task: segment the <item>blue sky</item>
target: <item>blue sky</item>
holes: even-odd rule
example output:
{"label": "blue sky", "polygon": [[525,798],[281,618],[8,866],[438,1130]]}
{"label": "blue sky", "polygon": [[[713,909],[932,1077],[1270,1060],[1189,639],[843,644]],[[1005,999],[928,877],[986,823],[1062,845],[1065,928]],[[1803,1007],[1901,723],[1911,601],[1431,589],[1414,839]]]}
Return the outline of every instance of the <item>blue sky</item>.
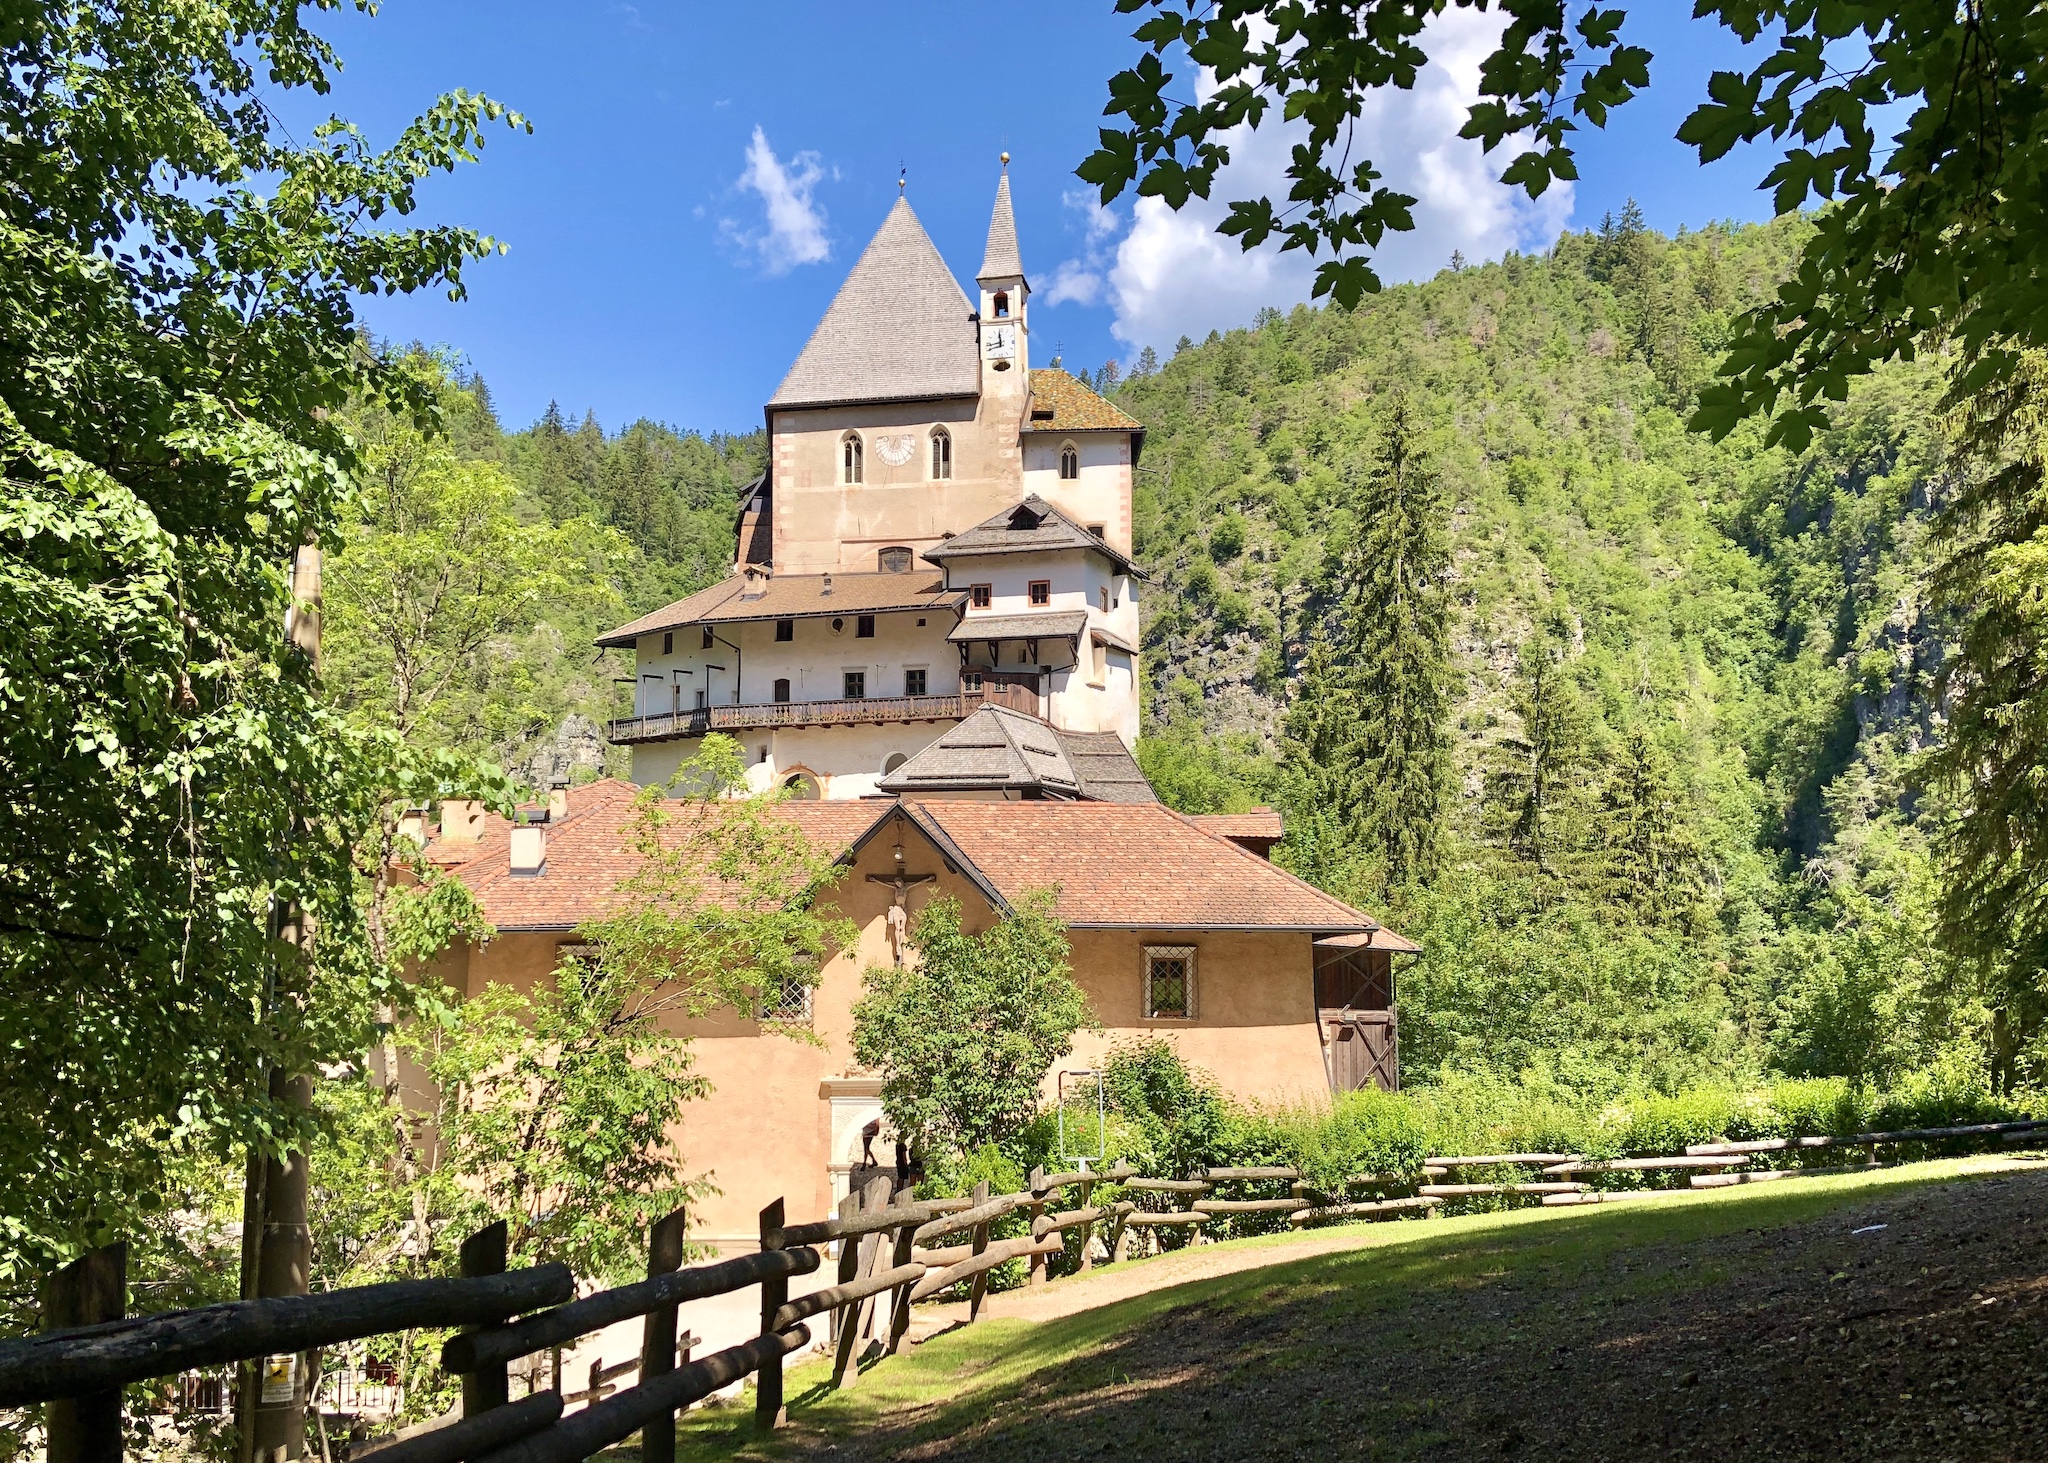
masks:
{"label": "blue sky", "polygon": [[[1198,215],[1170,215],[1155,204],[1096,212],[1071,171],[1093,146],[1108,77],[1139,54],[1111,0],[1042,0],[1030,8],[983,3],[763,4],[385,0],[380,14],[315,17],[346,65],[332,97],[279,99],[279,111],[296,133],[333,109],[383,143],[442,90],[482,90],[527,114],[534,133],[494,135],[478,164],[424,184],[421,217],[484,228],[511,250],[470,270],[470,299],[368,299],[361,313],[378,334],[453,346],[486,376],[508,427],[525,426],[554,399],[572,416],[593,409],[608,432],[642,416],[697,429],[748,430],[889,205],[904,166],[911,202],[963,283],[978,264],[1002,150],[1009,149],[1023,255],[1033,278],[1034,358],[1061,347],[1068,365],[1086,367],[1248,320],[1257,308],[1307,298],[1309,266],[1297,256],[1243,258]],[[1657,53],[1651,91],[1581,143],[1581,182],[1535,206],[1498,187],[1475,146],[1452,140],[1488,23],[1456,12],[1432,46],[1433,64],[1415,94],[1391,97],[1370,121],[1385,172],[1423,200],[1417,233],[1389,244],[1380,267],[1389,279],[1427,277],[1459,247],[1473,259],[1546,244],[1561,227],[1586,227],[1633,195],[1658,229],[1768,216],[1768,198],[1754,190],[1770,159],[1738,155],[1704,170],[1670,137],[1715,67],[1736,64],[1734,43],[1683,18],[1685,6],[1650,0],[1632,31]],[[1252,138],[1237,165],[1249,184],[1277,178],[1284,137]]]}

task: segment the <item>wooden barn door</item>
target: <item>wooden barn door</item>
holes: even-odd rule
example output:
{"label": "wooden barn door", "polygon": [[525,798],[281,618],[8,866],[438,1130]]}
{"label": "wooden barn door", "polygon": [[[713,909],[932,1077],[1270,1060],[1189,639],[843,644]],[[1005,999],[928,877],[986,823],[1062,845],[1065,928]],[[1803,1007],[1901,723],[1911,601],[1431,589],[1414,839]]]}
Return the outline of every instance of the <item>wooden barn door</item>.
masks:
{"label": "wooden barn door", "polygon": [[1394,1012],[1325,1011],[1321,1014],[1326,1065],[1332,1091],[1343,1092],[1375,1086],[1387,1091],[1399,1091],[1398,1053]]}
{"label": "wooden barn door", "polygon": [[1327,1075],[1332,1091],[1343,1092],[1374,1085],[1388,1091],[1399,1091],[1397,1024],[1393,1008],[1391,963],[1388,951],[1318,943],[1315,958],[1316,1001]]}

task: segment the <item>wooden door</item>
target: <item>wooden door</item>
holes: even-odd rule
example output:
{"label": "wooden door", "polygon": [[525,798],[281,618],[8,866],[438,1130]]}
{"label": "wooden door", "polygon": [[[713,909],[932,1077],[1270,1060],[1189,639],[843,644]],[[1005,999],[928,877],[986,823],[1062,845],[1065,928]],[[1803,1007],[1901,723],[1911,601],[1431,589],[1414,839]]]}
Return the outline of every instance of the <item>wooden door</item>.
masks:
{"label": "wooden door", "polygon": [[1388,1092],[1399,1090],[1397,1027],[1394,1011],[1325,1010],[1319,1012],[1327,1074],[1333,1092],[1348,1092],[1374,1085]]}

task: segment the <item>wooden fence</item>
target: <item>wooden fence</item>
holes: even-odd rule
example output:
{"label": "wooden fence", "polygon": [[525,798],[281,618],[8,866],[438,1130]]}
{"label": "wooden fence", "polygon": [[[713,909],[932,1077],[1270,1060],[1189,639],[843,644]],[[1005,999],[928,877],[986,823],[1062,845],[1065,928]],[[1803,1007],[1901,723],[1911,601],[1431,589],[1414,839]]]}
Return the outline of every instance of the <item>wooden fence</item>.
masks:
{"label": "wooden fence", "polygon": [[[1315,1190],[1294,1167],[1209,1167],[1180,1180],[1143,1176],[1128,1166],[1050,1174],[1036,1169],[1021,1192],[897,1203],[889,1178],[876,1178],[826,1220],[788,1225],[780,1199],[761,1212],[758,1253],[685,1269],[681,1211],[651,1228],[648,1279],[576,1299],[571,1274],[561,1264],[505,1269],[506,1225],[496,1223],[464,1242],[460,1278],[403,1281],[300,1297],[250,1300],[79,1326],[78,1321],[121,1314],[120,1250],[97,1251],[60,1273],[52,1288],[51,1331],[0,1343],[0,1409],[45,1403],[51,1455],[80,1463],[115,1463],[122,1455],[122,1387],[244,1362],[299,1356],[402,1330],[460,1328],[441,1348],[442,1371],[461,1380],[460,1409],[356,1455],[360,1463],[571,1463],[639,1434],[643,1463],[673,1463],[675,1414],[750,1375],[756,1377],[755,1424],[767,1432],[783,1420],[783,1359],[811,1343],[810,1319],[830,1313],[834,1326],[833,1385],[856,1382],[862,1337],[882,1356],[898,1351],[909,1330],[912,1304],[965,1284],[968,1322],[979,1317],[991,1273],[1012,1260],[1028,1261],[1028,1283],[1042,1283],[1076,1237],[1075,1270],[1092,1268],[1097,1235],[1110,1262],[1125,1258],[1131,1242],[1178,1231],[1193,1239],[1216,1220],[1280,1217],[1297,1226],[1429,1212],[1451,1201],[1526,1197],[1561,1206],[1848,1171],[1841,1165],[1770,1167],[1813,1154],[1863,1151],[1866,1169],[1910,1146],[2025,1141],[2048,1127],[2039,1120],[1865,1134],[1697,1144],[1678,1154],[1599,1159],[1564,1153],[1508,1153],[1430,1157],[1419,1174],[1359,1175],[1330,1192]],[[636,1317],[644,1323],[639,1362],[591,1369],[587,1389],[564,1395],[557,1363],[554,1388],[511,1401],[509,1365]],[[693,1360],[694,1337],[678,1332],[683,1303],[759,1287],[759,1332],[745,1342]],[[839,1245],[835,1283],[792,1300],[788,1282],[822,1267],[819,1245]],[[1685,1188],[1620,1191],[1602,1186],[1684,1174]],[[1023,1235],[995,1241],[990,1228],[1014,1214],[1029,1221]],[[1241,1186],[1284,1185],[1286,1196],[1246,1194]],[[1095,1203],[1095,1190],[1108,1184],[1130,1197]],[[1460,1183],[1456,1175],[1484,1170],[1512,1176]],[[883,1297],[889,1300],[886,1335],[875,1336]],[[636,1369],[638,1382],[621,1390],[610,1383]]]}

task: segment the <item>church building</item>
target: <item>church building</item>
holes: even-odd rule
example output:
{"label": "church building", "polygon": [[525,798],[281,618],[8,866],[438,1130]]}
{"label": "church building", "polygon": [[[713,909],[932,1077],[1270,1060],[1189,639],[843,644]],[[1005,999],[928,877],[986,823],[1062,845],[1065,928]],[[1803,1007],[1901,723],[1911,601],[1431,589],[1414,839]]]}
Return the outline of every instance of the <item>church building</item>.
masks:
{"label": "church building", "polygon": [[633,779],[562,788],[515,823],[450,804],[426,855],[471,889],[496,933],[447,951],[438,971],[459,992],[546,982],[640,865],[633,832],[638,786],[666,783],[713,731],[739,740],[756,790],[788,789],[773,811],[834,857],[841,871],[825,902],[858,932],[817,974],[752,1011],[673,1020],[712,1092],[691,1106],[677,1139],[690,1169],[717,1185],[694,1217],[693,1239],[728,1250],[751,1248],[758,1209],[779,1195],[797,1220],[827,1213],[866,1158],[863,1132],[883,1121],[879,1078],[852,1061],[852,1012],[868,969],[902,962],[917,912],[936,895],[957,898],[969,928],[986,928],[1034,890],[1052,890],[1070,938],[1072,970],[1098,1023],[1044,1082],[1096,1072],[1117,1043],[1163,1036],[1239,1099],[1292,1100],[1397,1081],[1393,961],[1415,945],[1271,862],[1279,815],[1184,816],[1160,802],[1136,763],[1142,572],[1132,559],[1132,483],[1143,427],[1060,369],[1030,367],[1029,293],[1004,172],[973,300],[963,291],[900,196],[767,407],[771,462],[739,514],[731,577],[608,633],[600,643],[635,652],[634,714],[611,723],[612,739],[632,750]]}
{"label": "church building", "polygon": [[1010,709],[1064,733],[1113,734],[1128,748],[1137,738],[1140,568],[1131,561],[1132,478],[1145,435],[1139,423],[1060,368],[1031,368],[1030,288],[1017,238],[1005,158],[973,299],[963,291],[905,199],[900,195],[765,409],[770,462],[739,513],[733,569],[728,579],[613,630],[598,642],[635,653],[633,714],[610,723],[610,740],[631,749],[635,783],[665,782],[707,732],[725,732],[743,743],[755,787],[788,786],[799,798],[864,798],[938,734],[986,705]]}

